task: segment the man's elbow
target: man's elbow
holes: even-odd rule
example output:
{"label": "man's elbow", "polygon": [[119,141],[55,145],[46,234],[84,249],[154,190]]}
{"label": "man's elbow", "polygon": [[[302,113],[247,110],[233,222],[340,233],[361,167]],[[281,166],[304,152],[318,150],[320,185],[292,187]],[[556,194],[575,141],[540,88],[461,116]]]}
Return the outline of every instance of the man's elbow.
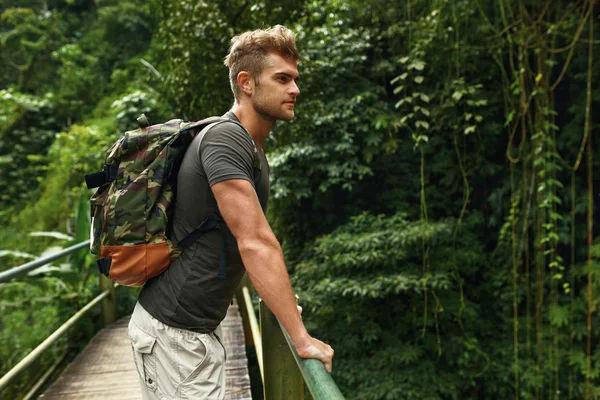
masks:
{"label": "man's elbow", "polygon": [[273,235],[257,235],[253,237],[245,237],[238,239],[238,248],[242,259],[259,257],[263,256],[269,258],[273,257],[276,254],[280,254],[282,251],[279,243]]}

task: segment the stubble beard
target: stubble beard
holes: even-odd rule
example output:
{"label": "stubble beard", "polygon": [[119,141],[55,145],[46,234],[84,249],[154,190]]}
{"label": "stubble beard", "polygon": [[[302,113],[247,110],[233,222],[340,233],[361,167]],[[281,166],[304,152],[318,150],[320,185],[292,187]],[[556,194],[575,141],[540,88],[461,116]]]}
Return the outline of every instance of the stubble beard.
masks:
{"label": "stubble beard", "polygon": [[266,97],[261,94],[257,93],[257,96],[253,100],[253,106],[256,112],[262,117],[274,123],[278,120],[287,121],[291,121],[294,117],[295,114],[293,108],[288,112],[282,108],[284,105],[283,103],[269,102]]}

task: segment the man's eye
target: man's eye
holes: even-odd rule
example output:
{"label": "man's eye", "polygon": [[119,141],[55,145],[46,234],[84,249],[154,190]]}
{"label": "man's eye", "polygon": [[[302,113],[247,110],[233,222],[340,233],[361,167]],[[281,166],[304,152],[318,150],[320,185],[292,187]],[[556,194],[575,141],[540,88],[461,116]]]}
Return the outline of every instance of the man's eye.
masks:
{"label": "man's eye", "polygon": [[287,81],[287,77],[281,76],[282,77],[278,77],[278,80],[283,83],[285,83]]}

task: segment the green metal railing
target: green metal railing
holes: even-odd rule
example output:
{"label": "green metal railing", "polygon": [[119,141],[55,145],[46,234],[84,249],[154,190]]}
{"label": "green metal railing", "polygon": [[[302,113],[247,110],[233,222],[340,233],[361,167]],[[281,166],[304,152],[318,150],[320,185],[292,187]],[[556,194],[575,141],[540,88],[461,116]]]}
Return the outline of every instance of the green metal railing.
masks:
{"label": "green metal railing", "polygon": [[14,278],[18,277],[47,264],[52,261],[73,253],[79,250],[89,246],[89,240],[75,245],[56,253],[46,257],[40,258],[30,262],[3,272],[0,272],[0,283],[7,282]]}
{"label": "green metal railing", "polygon": [[[0,392],[7,387],[12,380],[13,380],[37,359],[46,350],[53,344],[81,319],[85,314],[98,304],[102,302],[103,315],[105,325],[114,321],[115,311],[115,288],[119,285],[113,284],[101,275],[100,281],[103,291],[95,298],[83,307],[72,316],[26,356],[13,367],[10,371],[0,378]],[[88,246],[90,241],[86,241],[70,247],[50,256],[44,257],[0,273],[0,283],[7,282],[11,280],[43,266],[50,262],[73,253]],[[26,396],[25,398],[29,398],[33,396],[35,391],[46,381],[51,374],[47,372],[37,382]],[[54,364],[51,369],[57,368]]]}
{"label": "green metal railing", "polygon": [[304,399],[304,383],[315,400],[343,400],[344,397],[321,361],[314,359],[303,359],[298,355],[288,334],[280,323],[263,301],[259,301],[259,309],[260,331],[257,321],[248,286],[242,284],[241,289],[242,296],[237,297],[242,301],[245,312],[241,316],[248,319],[247,323],[250,325],[264,388],[264,399],[269,400],[289,399],[300,400]]}

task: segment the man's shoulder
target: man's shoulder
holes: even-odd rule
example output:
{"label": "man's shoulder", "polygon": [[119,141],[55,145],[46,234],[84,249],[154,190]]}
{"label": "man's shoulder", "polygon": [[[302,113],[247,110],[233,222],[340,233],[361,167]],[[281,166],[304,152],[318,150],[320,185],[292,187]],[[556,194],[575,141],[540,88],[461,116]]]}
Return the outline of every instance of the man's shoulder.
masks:
{"label": "man's shoulder", "polygon": [[224,117],[220,121],[216,122],[213,127],[210,128],[209,131],[230,132],[242,132],[249,137],[249,135],[247,131],[238,121]]}
{"label": "man's shoulder", "polygon": [[222,120],[209,127],[209,129],[204,133],[204,137],[202,140],[204,148],[207,143],[214,142],[231,142],[238,143],[245,146],[253,146],[253,141],[246,129],[242,126],[240,122],[235,119],[228,118],[226,113]]}

